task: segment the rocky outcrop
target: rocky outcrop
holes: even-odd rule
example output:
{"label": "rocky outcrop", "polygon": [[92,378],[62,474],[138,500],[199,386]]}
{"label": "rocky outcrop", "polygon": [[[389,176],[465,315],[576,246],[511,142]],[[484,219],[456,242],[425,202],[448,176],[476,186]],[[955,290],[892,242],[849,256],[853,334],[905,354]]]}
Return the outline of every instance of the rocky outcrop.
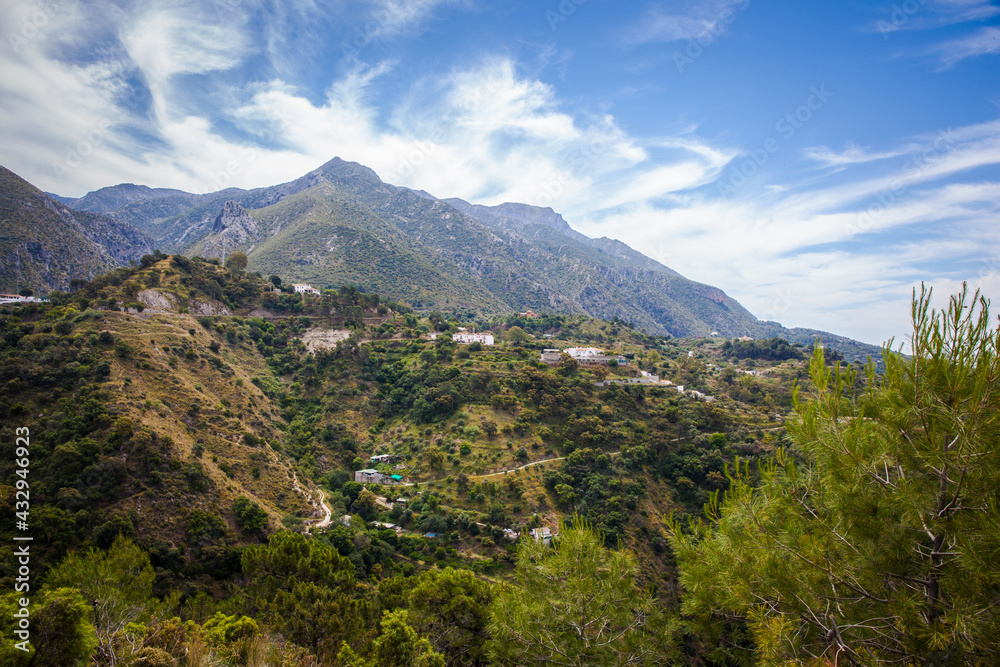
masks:
{"label": "rocky outcrop", "polygon": [[261,240],[262,236],[257,220],[245,209],[234,201],[227,201],[218,215],[213,222],[210,236],[202,243],[201,254],[207,257],[221,257],[225,254],[239,250],[246,251]]}
{"label": "rocky outcrop", "polygon": [[175,301],[173,296],[156,290],[146,290],[138,292],[136,297],[138,302],[142,303],[145,307],[156,311],[169,312],[174,312],[176,309]]}

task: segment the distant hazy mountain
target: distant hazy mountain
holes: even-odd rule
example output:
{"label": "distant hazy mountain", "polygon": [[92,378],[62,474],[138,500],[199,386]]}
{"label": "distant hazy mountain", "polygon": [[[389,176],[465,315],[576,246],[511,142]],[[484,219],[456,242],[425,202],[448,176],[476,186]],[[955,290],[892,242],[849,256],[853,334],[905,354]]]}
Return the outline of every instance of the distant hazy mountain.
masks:
{"label": "distant hazy mountain", "polygon": [[72,210],[5,168],[0,167],[0,291],[13,291],[18,287],[29,287],[38,294],[45,294],[54,289],[68,290],[71,278],[90,279],[153,251],[152,239],[134,226],[93,212]]}
{"label": "distant hazy mountain", "polygon": [[718,288],[688,280],[670,268],[611,238],[592,239],[576,231],[555,210],[514,203],[483,207],[458,199],[440,200],[429,193],[386,184],[368,167],[336,158],[292,182],[250,190],[232,188],[205,195],[126,184],[102,189],[65,203],[135,224],[151,236],[160,250],[212,257],[239,250],[248,253],[251,269],[323,287],[348,283],[423,307],[467,307],[492,312],[532,309],[624,319],[652,333],[692,336],[782,335],[798,342],[812,342],[812,331],[783,329],[778,323],[763,323]]}

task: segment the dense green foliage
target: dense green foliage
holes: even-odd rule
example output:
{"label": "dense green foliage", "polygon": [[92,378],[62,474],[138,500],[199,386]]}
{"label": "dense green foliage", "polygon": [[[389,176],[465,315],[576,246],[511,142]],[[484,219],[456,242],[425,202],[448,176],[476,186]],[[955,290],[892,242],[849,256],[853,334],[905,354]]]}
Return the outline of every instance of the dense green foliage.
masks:
{"label": "dense green foliage", "polygon": [[[727,664],[768,658],[768,637],[751,615],[678,585],[676,554],[711,544],[710,529],[669,542],[665,513],[683,521],[728,488],[727,498],[779,489],[786,469],[767,462],[777,451],[800,470],[789,493],[821,498],[832,518],[852,501],[872,527],[885,518],[908,528],[878,533],[897,546],[917,536],[900,500],[843,495],[849,465],[820,458],[806,443],[852,432],[871,449],[897,431],[919,433],[899,420],[908,390],[897,378],[911,361],[888,354],[889,374],[810,380],[805,361],[763,357],[734,362],[724,339],[679,340],[646,335],[620,319],[605,322],[565,315],[484,317],[468,308],[420,314],[349,285],[313,296],[274,290],[287,282],[224,267],[219,261],[155,254],[53,297],[52,303],[0,308],[0,405],[12,419],[3,425],[0,459],[7,521],[0,523],[0,541],[9,545],[14,511],[15,425],[30,424],[32,571],[40,587],[30,601],[46,651],[68,665],[93,657],[97,665],[453,665],[530,664],[540,656],[575,664]],[[950,573],[952,550],[963,547],[981,559],[959,571],[967,586],[960,599],[984,626],[949,619],[959,588],[942,573],[939,617],[961,629],[941,652],[978,659],[991,617],[982,605],[991,593],[989,554],[955,536],[974,535],[958,512],[940,533],[948,546],[939,569]],[[625,362],[615,367],[539,362],[540,350],[598,344]],[[986,405],[974,420],[964,411],[948,423],[991,434],[989,381],[981,381],[955,405]],[[487,325],[500,343],[459,345],[447,333]],[[816,540],[861,582],[866,560],[853,563],[835,542]],[[969,468],[962,484],[970,508],[990,480]],[[354,482],[355,470],[373,467],[408,484]],[[17,566],[10,547],[1,547],[0,571],[10,591]],[[556,529],[553,548],[532,540],[526,533],[541,526]],[[841,403],[839,416],[861,416],[832,429],[823,414]],[[913,557],[906,576],[927,582],[933,578]],[[796,636],[802,647],[816,641],[823,631],[807,627]],[[799,415],[791,451],[783,415]],[[714,577],[728,576],[717,555],[705,555]],[[795,383],[821,400],[796,403]],[[792,346],[762,340],[759,350],[787,352]],[[659,385],[640,379],[640,370],[671,381]],[[941,467],[916,449],[907,458]],[[593,633],[573,633],[581,617]],[[853,631],[836,619],[846,644]],[[915,489],[919,475],[908,472],[904,480]],[[57,621],[69,631],[46,635]],[[838,360],[826,347],[822,364]],[[782,506],[781,525],[795,513]]]}
{"label": "dense green foliage", "polygon": [[997,448],[1000,407],[1000,329],[992,332],[986,301],[961,293],[941,312],[931,311],[929,291],[914,299],[912,358],[885,353],[885,374],[878,378],[870,369],[865,389],[856,390],[850,372],[828,368],[818,350],[811,365],[816,398],[796,405],[798,416],[791,431],[796,445],[759,469],[759,488],[747,465],[732,469],[732,484],[721,501],[710,505],[713,524],[694,524],[690,535],[676,524],[671,539],[681,565],[685,612],[706,620],[719,613],[737,615],[752,628],[760,664],[828,661],[837,664],[995,664],[1000,657],[997,633],[1000,628],[1000,541],[996,528],[1000,519],[1000,452]]}
{"label": "dense green foliage", "polygon": [[788,341],[775,337],[767,340],[751,340],[747,341],[741,340],[725,341],[721,349],[722,355],[738,359],[759,359],[775,361],[782,361],[788,359],[800,359],[804,356],[802,352],[791,345]]}
{"label": "dense green foliage", "polygon": [[519,665],[591,667],[668,664],[673,656],[672,632],[654,599],[636,585],[636,564],[627,552],[602,548],[600,535],[584,524],[562,530],[551,547],[539,541],[526,541],[519,550],[515,583],[501,587],[490,610],[491,654],[499,665]]}

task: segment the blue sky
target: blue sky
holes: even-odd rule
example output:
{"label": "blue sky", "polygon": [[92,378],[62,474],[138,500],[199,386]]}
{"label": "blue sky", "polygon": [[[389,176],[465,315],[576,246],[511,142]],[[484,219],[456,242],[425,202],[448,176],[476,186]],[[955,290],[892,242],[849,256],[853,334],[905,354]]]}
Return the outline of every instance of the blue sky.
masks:
{"label": "blue sky", "polygon": [[798,1],[728,0],[629,2],[596,0],[506,1],[466,0],[110,1],[41,0],[5,3],[0,10],[0,162],[47,191],[72,196],[125,181],[205,193],[225,186],[254,187],[292,180],[335,156],[369,165],[387,182],[487,204],[517,201],[552,207],[586,235],[618,238],[689,277],[720,287],[762,318],[841,333],[875,343],[909,332],[909,295],[924,280],[943,297],[966,281],[993,297],[1000,292],[1000,5],[996,0]]}

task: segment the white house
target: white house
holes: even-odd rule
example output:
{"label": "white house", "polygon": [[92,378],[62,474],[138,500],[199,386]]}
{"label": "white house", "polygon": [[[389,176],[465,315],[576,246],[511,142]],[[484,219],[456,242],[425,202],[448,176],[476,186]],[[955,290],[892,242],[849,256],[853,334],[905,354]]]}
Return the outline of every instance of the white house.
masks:
{"label": "white house", "polygon": [[293,284],[294,291],[297,293],[306,293],[319,295],[320,291],[316,289],[309,284]]}
{"label": "white house", "polygon": [[596,348],[567,348],[562,351],[576,359],[598,357],[603,355],[603,350]]}
{"label": "white house", "polygon": [[620,366],[628,365],[629,362],[623,357],[605,355],[603,350],[596,348],[567,348],[562,351],[576,360],[579,364],[596,365],[607,365],[613,360]]}
{"label": "white house", "polygon": [[553,536],[551,530],[547,527],[538,528],[532,529],[531,536],[537,541],[541,541],[546,545],[550,543]]}
{"label": "white house", "polygon": [[474,342],[478,342],[484,345],[491,346],[495,344],[495,340],[493,334],[479,333],[457,333],[452,335],[452,339],[458,343],[469,344]]}
{"label": "white house", "polygon": [[16,303],[20,304],[46,301],[47,299],[30,296],[23,296],[16,294],[0,294],[0,304],[7,304]]}

